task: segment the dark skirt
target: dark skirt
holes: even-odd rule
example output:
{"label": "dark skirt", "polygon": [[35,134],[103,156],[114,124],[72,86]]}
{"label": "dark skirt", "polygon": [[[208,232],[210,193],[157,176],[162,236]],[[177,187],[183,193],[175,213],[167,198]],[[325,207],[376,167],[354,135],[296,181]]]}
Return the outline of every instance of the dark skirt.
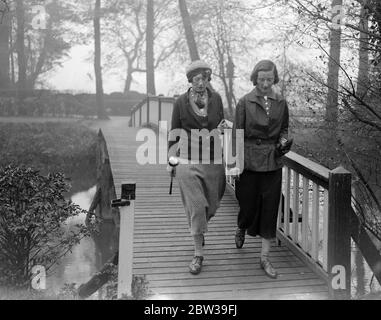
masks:
{"label": "dark skirt", "polygon": [[239,203],[240,209],[238,216],[237,223],[238,227],[247,230],[247,234],[251,236],[260,236],[266,239],[272,239],[276,237],[276,230],[281,191],[282,175],[282,169],[266,172],[257,172],[246,170],[240,175],[239,181],[236,181],[236,197]]}

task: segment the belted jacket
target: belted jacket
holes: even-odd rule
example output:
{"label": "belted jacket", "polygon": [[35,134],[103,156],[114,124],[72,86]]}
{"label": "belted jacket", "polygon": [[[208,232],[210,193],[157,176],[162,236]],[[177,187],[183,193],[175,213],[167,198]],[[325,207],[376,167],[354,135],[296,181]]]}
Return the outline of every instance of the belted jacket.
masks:
{"label": "belted jacket", "polygon": [[[267,100],[255,87],[251,92],[242,97],[237,104],[233,131],[234,137],[235,129],[244,129],[244,159],[238,159],[237,166],[241,168],[239,164],[244,165],[244,169],[252,171],[261,171],[259,172],[273,171],[283,167],[282,157],[276,152],[276,145],[282,137],[288,139],[289,117],[289,112],[287,103],[283,96],[273,91],[267,96]],[[237,148],[243,147],[237,145]]]}

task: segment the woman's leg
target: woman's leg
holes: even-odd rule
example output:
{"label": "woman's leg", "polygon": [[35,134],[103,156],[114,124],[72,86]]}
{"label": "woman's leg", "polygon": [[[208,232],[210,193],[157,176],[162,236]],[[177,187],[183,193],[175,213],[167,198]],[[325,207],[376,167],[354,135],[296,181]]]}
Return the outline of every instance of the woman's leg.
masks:
{"label": "woman's leg", "polygon": [[260,185],[262,197],[262,208],[261,217],[260,234],[262,238],[262,246],[260,262],[261,266],[269,277],[273,278],[277,278],[277,273],[270,262],[269,258],[269,254],[271,246],[271,242],[276,236],[276,229],[278,214],[281,190],[282,174],[282,169],[279,170],[262,174],[260,180]]}
{"label": "woman's leg", "polygon": [[177,178],[179,183],[182,200],[188,221],[190,232],[193,238],[194,248],[194,256],[189,266],[189,271],[193,274],[198,274],[201,270],[203,258],[203,250],[202,246],[203,240],[203,235],[207,230],[207,216],[208,204],[203,187],[202,181],[200,177],[202,174],[201,168],[197,165],[179,165],[177,171]]}
{"label": "woman's leg", "polygon": [[261,259],[265,259],[269,257],[269,253],[271,246],[271,240],[269,239],[262,238],[262,244],[261,255]]}
{"label": "woman's leg", "polygon": [[261,267],[270,278],[277,278],[277,272],[273,267],[269,259],[269,253],[271,245],[271,239],[268,239],[262,238],[262,248],[261,252],[260,265]]}
{"label": "woman's leg", "polygon": [[256,215],[258,201],[259,197],[257,187],[257,180],[254,172],[249,171],[245,170],[241,175],[239,181],[236,181],[236,189],[235,193],[240,207],[237,219],[237,227],[235,239],[237,248],[241,248],[244,243],[246,230],[252,225],[255,219]]}
{"label": "woman's leg", "polygon": [[203,235],[201,234],[197,234],[199,235],[193,235],[194,247],[194,256],[203,256],[203,248],[202,244],[203,240]]}

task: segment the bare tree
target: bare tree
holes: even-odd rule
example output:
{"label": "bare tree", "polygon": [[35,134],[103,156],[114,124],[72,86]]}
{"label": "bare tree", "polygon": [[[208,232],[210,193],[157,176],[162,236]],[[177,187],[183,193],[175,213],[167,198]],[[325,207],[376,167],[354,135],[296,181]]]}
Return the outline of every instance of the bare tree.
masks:
{"label": "bare tree", "polygon": [[[332,24],[330,32],[329,40],[330,44],[330,50],[328,66],[328,77],[327,82],[328,90],[326,110],[326,121],[334,126],[337,121],[338,111],[338,97],[339,75],[340,67],[341,45],[341,21],[337,21]],[[343,0],[332,0],[332,6],[333,10],[332,15],[332,21],[336,20],[338,13],[336,8],[342,8],[343,4]]]}
{"label": "bare tree", "polygon": [[94,10],[94,21],[93,19],[94,27],[94,43],[95,47],[94,60],[94,64],[96,83],[96,95],[97,113],[98,119],[108,119],[105,110],[104,103],[103,82],[102,77],[101,54],[101,29],[100,25],[101,15],[101,0],[96,0]]}
{"label": "bare tree", "polygon": [[[107,43],[108,51],[106,55],[107,62],[106,66],[108,70],[113,70],[116,65],[126,65],[124,92],[126,93],[130,90],[133,80],[133,74],[140,73],[153,72],[176,51],[182,39],[172,32],[178,25],[180,20],[174,19],[173,8],[173,4],[171,7],[171,0],[166,0],[156,1],[153,10],[153,20],[151,11],[148,21],[152,22],[154,26],[148,26],[152,33],[152,39],[148,41],[147,28],[147,19],[148,9],[143,1],[124,1],[116,0],[105,19],[105,43]],[[147,60],[150,55],[149,61],[151,71],[147,71]],[[149,41],[154,46],[154,50],[147,48]],[[150,81],[154,81],[154,77],[150,76]]]}
{"label": "bare tree", "polygon": [[25,48],[25,13],[24,0],[16,0],[16,12],[17,26],[16,45],[18,68],[18,96],[21,101],[25,94],[27,85],[26,82],[26,71]]}
{"label": "bare tree", "polygon": [[[10,34],[11,30],[10,25],[11,20],[8,7],[4,7],[0,13],[0,17],[1,21],[0,26],[0,91],[8,88],[10,84],[9,63],[10,51],[9,44]],[[2,4],[5,5],[6,3]]]}
{"label": "bare tree", "polygon": [[146,70],[147,94],[156,95],[155,82],[155,70],[154,61],[155,63],[154,54],[154,18],[155,20],[154,13],[154,0],[147,0],[147,7],[146,30]]}
{"label": "bare tree", "polygon": [[186,2],[186,0],[179,0],[179,7],[183,23],[186,38],[190,55],[191,61],[199,60],[200,58],[198,51],[197,45],[195,39],[192,24],[188,10]]}
{"label": "bare tree", "polygon": [[362,31],[360,32],[359,43],[359,64],[357,82],[357,96],[365,98],[370,87],[369,80],[369,70],[370,72],[369,63],[369,52],[370,48],[369,41],[369,22],[367,4],[368,0],[360,0],[361,8],[359,23],[359,27]]}

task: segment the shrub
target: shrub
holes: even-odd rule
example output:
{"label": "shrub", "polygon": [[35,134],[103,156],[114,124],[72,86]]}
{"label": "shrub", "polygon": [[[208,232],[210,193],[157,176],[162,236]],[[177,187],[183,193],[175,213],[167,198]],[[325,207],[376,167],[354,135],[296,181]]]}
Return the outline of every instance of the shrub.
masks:
{"label": "shrub", "polygon": [[0,168],[0,285],[26,287],[30,286],[32,268],[36,265],[44,266],[47,272],[84,237],[90,235],[90,230],[83,225],[76,225],[73,231],[67,231],[64,227],[67,219],[87,212],[64,198],[64,193],[68,191],[70,187],[62,173],[56,173],[43,176],[36,170],[24,167],[8,166]]}

